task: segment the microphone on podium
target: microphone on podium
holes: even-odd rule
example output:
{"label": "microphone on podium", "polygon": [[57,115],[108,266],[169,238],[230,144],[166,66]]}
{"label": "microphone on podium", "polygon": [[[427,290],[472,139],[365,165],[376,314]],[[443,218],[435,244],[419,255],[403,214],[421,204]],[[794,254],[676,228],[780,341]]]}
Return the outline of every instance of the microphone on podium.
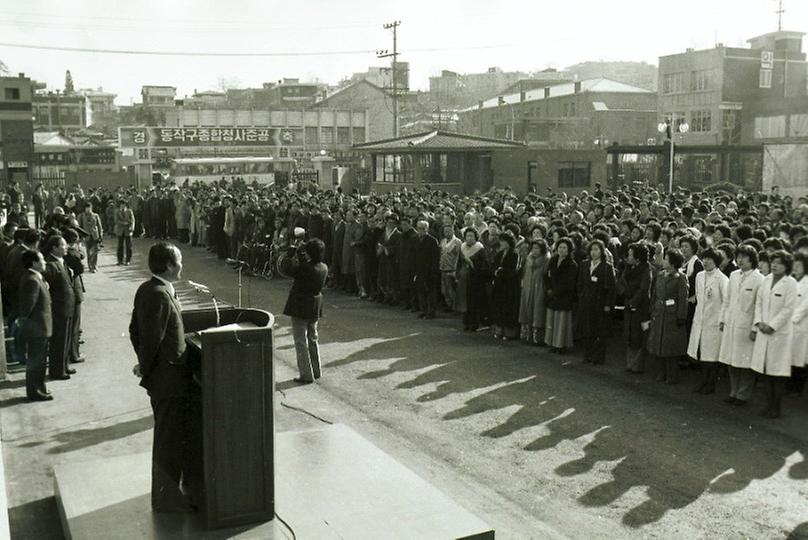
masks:
{"label": "microphone on podium", "polygon": [[188,284],[198,292],[211,294],[210,288],[206,285],[194,282],[195,281],[188,280]]}
{"label": "microphone on podium", "polygon": [[210,289],[207,285],[202,284],[195,282],[191,280],[187,280],[187,283],[197,292],[210,295],[213,303],[214,309],[216,316],[216,327],[220,326],[220,316],[218,304],[217,300],[214,293]]}

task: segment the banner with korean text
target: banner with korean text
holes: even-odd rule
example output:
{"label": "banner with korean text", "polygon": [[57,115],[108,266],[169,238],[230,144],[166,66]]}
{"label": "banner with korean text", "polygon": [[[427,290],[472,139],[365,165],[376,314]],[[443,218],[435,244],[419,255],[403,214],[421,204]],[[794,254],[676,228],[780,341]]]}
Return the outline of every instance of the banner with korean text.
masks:
{"label": "banner with korean text", "polygon": [[257,127],[193,127],[175,128],[153,127],[119,127],[119,148],[166,147],[234,146],[280,146],[285,138],[281,128]]}

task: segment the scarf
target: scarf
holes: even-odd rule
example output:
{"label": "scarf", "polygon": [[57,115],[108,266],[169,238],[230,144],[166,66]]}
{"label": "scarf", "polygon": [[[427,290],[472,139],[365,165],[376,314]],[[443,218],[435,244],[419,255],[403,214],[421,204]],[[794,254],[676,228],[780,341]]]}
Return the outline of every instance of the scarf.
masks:
{"label": "scarf", "polygon": [[461,254],[467,261],[471,266],[471,258],[483,249],[483,245],[478,241],[474,245],[468,246],[464,241],[461,245]]}

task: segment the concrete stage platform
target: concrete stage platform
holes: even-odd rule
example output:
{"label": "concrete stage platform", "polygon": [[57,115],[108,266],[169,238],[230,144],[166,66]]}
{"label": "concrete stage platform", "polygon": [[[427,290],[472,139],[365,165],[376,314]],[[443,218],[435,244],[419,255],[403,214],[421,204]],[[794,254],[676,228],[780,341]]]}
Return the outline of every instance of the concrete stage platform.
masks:
{"label": "concrete stage platform", "polygon": [[[346,426],[337,424],[322,429],[276,433],[275,475],[276,513],[290,525],[298,540],[339,538],[350,539],[494,539],[494,531],[482,521],[458,505],[445,495]],[[150,507],[150,454],[144,453],[58,466],[54,472],[55,489],[65,535],[70,540],[99,539],[230,538],[292,539],[292,534],[277,518],[270,522],[232,529],[205,531],[201,515],[178,515],[152,514]]]}

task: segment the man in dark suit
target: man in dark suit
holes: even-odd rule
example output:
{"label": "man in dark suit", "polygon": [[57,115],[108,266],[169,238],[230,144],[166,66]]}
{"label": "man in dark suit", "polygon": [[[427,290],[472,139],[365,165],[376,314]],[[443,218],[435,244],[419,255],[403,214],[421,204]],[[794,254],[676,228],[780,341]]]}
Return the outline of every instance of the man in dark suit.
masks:
{"label": "man in dark suit", "polygon": [[433,319],[435,315],[440,279],[439,261],[440,257],[440,248],[436,238],[429,233],[429,223],[425,221],[418,221],[416,228],[418,238],[415,251],[415,285],[421,312],[419,318]]}
{"label": "man in dark suit", "polygon": [[52,333],[52,324],[51,301],[48,287],[41,274],[45,269],[45,262],[42,254],[34,250],[26,250],[21,257],[23,267],[25,271],[18,284],[16,324],[18,328],[16,342],[20,351],[26,351],[26,391],[28,399],[35,401],[47,401],[53,399],[45,384],[45,377],[49,339]]}
{"label": "man in dark suit", "polygon": [[308,384],[321,377],[321,366],[319,354],[317,326],[322,313],[323,300],[322,293],[328,274],[328,268],[322,261],[325,249],[323,241],[315,238],[310,240],[297,250],[286,270],[294,280],[283,313],[292,318],[292,328],[300,376],[295,381]]}
{"label": "man in dark suit", "polygon": [[67,243],[61,235],[53,235],[46,240],[44,252],[46,256],[46,266],[43,276],[49,287],[51,298],[53,330],[50,344],[49,367],[50,378],[54,380],[65,380],[75,373],[74,369],[68,367],[68,357],[70,348],[73,323],[72,322],[75,306],[75,296],[71,271],[64,262],[64,257],[67,252]]}
{"label": "man in dark suit", "polygon": [[195,510],[180,490],[180,482],[192,491],[199,471],[190,455],[187,441],[191,424],[190,405],[192,378],[191,371],[187,364],[186,346],[180,306],[173,285],[180,277],[182,269],[182,255],[177,247],[167,242],[158,242],[151,247],[148,257],[148,264],[153,277],[139,287],[134,300],[134,308],[129,328],[130,338],[138,360],[133,372],[141,378],[140,384],[149,394],[154,417],[154,430],[152,464],[152,509],[157,512],[189,512]]}

